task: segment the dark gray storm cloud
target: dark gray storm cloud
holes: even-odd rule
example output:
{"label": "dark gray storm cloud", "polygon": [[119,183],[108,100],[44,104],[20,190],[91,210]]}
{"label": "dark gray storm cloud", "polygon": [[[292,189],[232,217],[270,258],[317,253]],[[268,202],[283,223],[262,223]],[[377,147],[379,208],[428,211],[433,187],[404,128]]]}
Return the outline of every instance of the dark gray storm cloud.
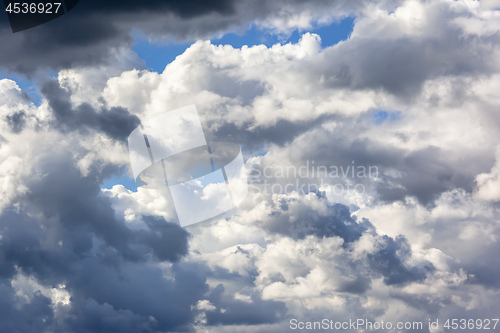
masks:
{"label": "dark gray storm cloud", "polygon": [[[24,181],[30,190],[28,195],[13,199],[18,208],[5,209],[0,216],[0,296],[0,326],[12,332],[57,332],[86,333],[191,331],[197,312],[192,308],[209,293],[207,278],[219,274],[202,263],[189,263],[181,260],[188,252],[188,232],[178,225],[153,216],[141,216],[148,229],[130,230],[121,217],[117,217],[108,198],[100,194],[100,183],[105,176],[116,172],[114,165],[106,166],[102,169],[92,167],[87,176],[81,175],[70,154],[56,151],[40,158],[35,171]],[[217,289],[211,293],[210,299],[219,310],[231,307],[227,312],[215,312],[210,315],[210,323],[254,324],[276,322],[286,310],[282,302],[261,300],[256,294],[253,305],[217,296]],[[28,303],[18,296],[9,282],[19,274],[32,277],[41,285],[47,288],[63,285],[71,297],[70,306],[54,304],[39,292],[30,295]],[[171,264],[166,272],[158,262],[167,262]],[[58,311],[59,321],[55,317],[54,311]]]}
{"label": "dark gray storm cloud", "polygon": [[[74,108],[70,102],[71,93],[60,86],[57,80],[50,80],[42,86],[41,91],[47,99],[55,117],[54,127],[64,131],[87,131],[91,129],[103,132],[113,139],[124,140],[131,132],[135,128],[140,124],[140,120],[136,116],[129,113],[126,109],[118,107],[113,107],[109,109],[103,108],[96,110],[87,103],[83,103]],[[19,127],[19,121],[15,125]]]}
{"label": "dark gray storm cloud", "polygon": [[342,247],[347,251],[351,250],[355,242],[359,240],[363,234],[370,234],[379,240],[380,246],[374,253],[368,254],[365,259],[358,262],[350,263],[353,274],[358,277],[359,285],[344,285],[345,291],[355,293],[365,291],[369,286],[369,281],[374,277],[381,275],[387,285],[402,285],[412,282],[419,282],[424,281],[428,274],[435,270],[432,264],[428,262],[410,265],[406,263],[411,256],[411,248],[407,240],[403,235],[393,238],[386,235],[380,235],[367,218],[360,221],[352,217],[348,207],[341,204],[327,204],[327,213],[321,213],[310,207],[300,205],[295,198],[283,197],[278,204],[274,204],[267,220],[257,222],[270,233],[277,233],[297,239],[303,239],[309,235],[314,235],[320,239],[324,237],[340,237],[343,241]]}
{"label": "dark gray storm cloud", "polygon": [[366,231],[372,225],[366,220],[359,223],[352,218],[348,207],[340,204],[335,204],[328,207],[328,213],[326,216],[308,208],[290,210],[289,205],[294,205],[294,199],[290,198],[282,198],[280,204],[272,214],[272,218],[265,222],[265,228],[271,232],[286,235],[296,239],[302,239],[309,235],[314,235],[318,237],[331,237],[336,236],[342,238],[346,244],[350,243],[359,239],[364,231]]}
{"label": "dark gray storm cloud", "polygon": [[427,274],[432,272],[436,269],[429,263],[418,266],[413,266],[409,267],[403,262],[412,255],[409,243],[404,237],[400,236],[392,238],[385,235],[381,237],[384,240],[385,246],[377,252],[368,256],[371,268],[384,276],[384,282],[388,285],[402,284],[410,282],[422,282],[427,276]]}
{"label": "dark gray storm cloud", "polygon": [[231,11],[230,4],[223,1],[200,2],[166,1],[150,1],[146,3],[139,1],[126,1],[118,3],[110,1],[80,1],[79,5],[70,12],[63,16],[37,27],[16,33],[11,32],[6,15],[2,16],[3,21],[0,26],[0,39],[3,43],[11,45],[10,51],[2,52],[0,59],[0,65],[12,71],[28,73],[40,68],[49,68],[56,69],[90,65],[106,62],[112,51],[117,48],[130,46],[133,40],[130,35],[133,25],[143,21],[156,20],[161,17],[160,13],[166,15],[172,14],[181,18],[197,16],[214,11],[223,14]]}
{"label": "dark gray storm cloud", "polygon": [[20,111],[13,114],[5,116],[10,129],[15,133],[19,132],[24,128],[26,120],[26,115],[24,111]]}
{"label": "dark gray storm cloud", "polygon": [[38,292],[33,295],[31,302],[25,304],[21,304],[17,307],[12,305],[20,303],[11,285],[10,280],[1,280],[0,281],[0,326],[3,332],[43,332],[54,323],[54,315],[50,299],[42,295]]}
{"label": "dark gray storm cloud", "polygon": [[[66,332],[125,332],[124,327],[141,331],[169,330],[187,325],[192,321],[191,307],[207,289],[204,276],[194,267],[175,264],[187,251],[188,233],[176,224],[167,222],[162,219],[144,216],[149,230],[132,231],[124,225],[124,221],[116,217],[108,199],[100,195],[99,178],[103,176],[93,169],[87,177],[81,177],[69,154],[57,153],[41,161],[38,166],[44,177],[34,174],[26,181],[30,189],[28,197],[18,198],[19,209],[7,209],[1,214],[0,271],[1,279],[11,279],[19,273],[34,277],[40,284],[49,287],[64,284],[72,296],[71,308],[62,309],[68,312],[64,323],[51,323],[53,316],[49,300],[40,294],[35,294],[30,302],[19,309],[10,286],[0,283],[3,304],[0,318],[1,328],[14,332],[43,332],[53,324]],[[157,265],[149,264],[161,261],[173,262],[172,279],[164,279],[164,273]]]}
{"label": "dark gray storm cloud", "polygon": [[275,1],[263,0],[239,2],[234,0],[213,0],[209,1],[197,0],[184,1],[178,0],[167,0],[143,1],[129,0],[120,2],[92,0],[81,0],[75,8],[63,16],[31,29],[13,34],[9,25],[6,14],[0,17],[0,44],[9,46],[0,53],[0,66],[12,71],[30,73],[41,68],[49,68],[56,69],[90,65],[106,62],[113,51],[121,47],[129,47],[133,41],[131,34],[133,28],[138,28],[148,36],[182,40],[191,40],[210,37],[233,28],[242,28],[257,19],[263,19],[275,15],[285,7],[298,12],[312,6],[317,8],[337,2],[333,0],[311,1]]}

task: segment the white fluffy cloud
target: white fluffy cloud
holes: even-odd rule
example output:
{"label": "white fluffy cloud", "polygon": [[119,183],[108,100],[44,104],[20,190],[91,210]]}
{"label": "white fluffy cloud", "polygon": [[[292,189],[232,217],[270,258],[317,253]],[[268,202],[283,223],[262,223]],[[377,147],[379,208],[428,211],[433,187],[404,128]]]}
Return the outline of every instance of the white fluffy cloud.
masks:
{"label": "white fluffy cloud", "polygon": [[483,173],[479,174],[476,178],[478,189],[477,187],[476,198],[481,200],[494,201],[500,201],[500,166],[498,161],[500,160],[500,149],[497,149],[497,161],[489,173]]}

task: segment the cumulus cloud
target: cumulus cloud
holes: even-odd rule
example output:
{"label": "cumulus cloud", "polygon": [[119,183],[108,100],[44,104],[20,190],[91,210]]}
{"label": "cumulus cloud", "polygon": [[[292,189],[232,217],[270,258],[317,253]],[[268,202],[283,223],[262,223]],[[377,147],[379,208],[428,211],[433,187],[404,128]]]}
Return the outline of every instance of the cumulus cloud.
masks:
{"label": "cumulus cloud", "polygon": [[500,168],[498,164],[500,154],[500,150],[497,148],[497,161],[489,173],[482,173],[476,176],[477,188],[476,197],[481,200],[496,201],[500,201]]}
{"label": "cumulus cloud", "polygon": [[[46,25],[22,33],[21,44],[57,30],[74,14],[75,31],[66,31],[45,48],[35,66],[70,67],[40,85],[43,100],[36,106],[13,80],[0,80],[0,187],[0,289],[3,310],[0,323],[11,331],[56,332],[164,332],[168,331],[247,332],[289,331],[288,320],[357,319],[403,321],[455,317],[478,319],[496,315],[499,283],[498,202],[498,105],[498,12],[468,1],[407,1],[398,4],[388,1],[377,4],[310,2],[202,3],[159,2],[144,10],[137,2],[124,3],[120,10],[90,1]],[[167,188],[140,188],[134,192],[118,184],[103,190],[103,180],[122,174],[129,162],[124,138],[142,121],[194,102],[197,106],[208,142],[229,141],[242,145],[251,184],[248,196],[238,209],[204,223],[181,228]],[[307,29],[314,20],[327,21],[347,13],[357,13],[351,38],[324,49],[320,36],[305,32],[298,43],[236,48],[199,39],[160,73],[140,69],[140,60],[129,51],[131,26],[136,26],[152,38],[203,38],[250,22],[282,34],[296,28]],[[68,44],[69,34],[84,28],[93,23],[102,34],[81,36]],[[18,70],[33,70],[32,58],[26,53],[11,63]],[[350,172],[359,166],[377,168],[367,178]],[[166,13],[172,20],[160,24],[157,19]],[[60,52],[59,58],[49,58],[49,52]],[[109,21],[99,20],[107,12]]]}
{"label": "cumulus cloud", "polygon": [[137,117],[128,113],[128,111],[122,108],[115,108],[95,110],[87,103],[80,104],[76,110],[72,109],[70,97],[70,93],[60,86],[56,80],[51,80],[44,84],[41,91],[45,96],[53,112],[55,120],[53,127],[59,127],[64,131],[86,130],[93,129],[103,132],[113,138],[123,140],[127,137],[134,128],[138,126],[140,122]]}

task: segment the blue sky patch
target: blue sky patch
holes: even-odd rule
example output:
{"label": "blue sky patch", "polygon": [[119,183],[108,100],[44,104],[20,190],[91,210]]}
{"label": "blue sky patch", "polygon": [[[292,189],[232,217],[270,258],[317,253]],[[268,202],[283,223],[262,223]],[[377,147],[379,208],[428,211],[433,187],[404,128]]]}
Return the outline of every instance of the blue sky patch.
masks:
{"label": "blue sky patch", "polygon": [[378,110],[380,111],[376,111],[373,115],[374,122],[378,125],[382,124],[386,121],[395,121],[400,119],[401,117],[401,112],[399,111],[390,111]]}
{"label": "blue sky patch", "polygon": [[40,106],[43,99],[43,97],[38,88],[39,83],[37,79],[29,79],[22,75],[0,71],[0,78],[5,79],[9,79],[16,82],[20,89],[28,95],[30,99],[36,106]]}
{"label": "blue sky patch", "polygon": [[122,185],[129,190],[135,192],[137,192],[137,185],[134,179],[126,175],[126,169],[122,174],[113,176],[104,180],[102,186],[101,184],[101,188],[107,189],[111,189],[113,186],[118,184]]}

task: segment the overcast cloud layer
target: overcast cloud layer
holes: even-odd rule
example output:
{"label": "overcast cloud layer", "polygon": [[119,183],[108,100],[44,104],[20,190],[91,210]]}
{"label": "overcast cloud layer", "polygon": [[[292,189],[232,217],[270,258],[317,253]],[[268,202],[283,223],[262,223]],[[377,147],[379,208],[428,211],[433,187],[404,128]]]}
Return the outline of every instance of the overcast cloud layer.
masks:
{"label": "overcast cloud layer", "polygon": [[[235,2],[152,2],[149,11],[137,7],[139,2],[121,2],[119,9],[97,1],[82,1],[73,11],[45,25],[13,35],[4,23],[0,39],[7,47],[0,55],[0,65],[25,74],[54,68],[58,75],[39,84],[42,101],[36,105],[14,80],[0,79],[0,329],[10,332],[290,332],[289,319],[304,321],[364,319],[375,321],[422,321],[425,329],[414,332],[443,332],[443,328],[428,330],[428,320],[498,318],[500,290],[500,222],[500,11],[477,1],[406,1],[398,2],[290,2],[272,1]],[[219,218],[181,229],[168,190],[139,188],[135,193],[119,184],[104,189],[104,180],[119,176],[130,166],[125,137],[143,120],[192,103],[197,106],[208,141],[230,141],[242,145],[250,183],[249,195],[239,208]],[[143,62],[130,48],[132,27],[155,39],[199,39],[160,73],[144,70]],[[243,29],[250,24],[284,35],[299,27],[303,33],[299,43],[235,48],[229,45],[214,45],[206,38],[235,29]],[[357,16],[351,37],[325,49],[320,36],[306,32],[313,24],[326,24],[347,15]],[[370,174],[358,174],[358,170],[373,170]],[[288,172],[301,169],[308,174]]]}

